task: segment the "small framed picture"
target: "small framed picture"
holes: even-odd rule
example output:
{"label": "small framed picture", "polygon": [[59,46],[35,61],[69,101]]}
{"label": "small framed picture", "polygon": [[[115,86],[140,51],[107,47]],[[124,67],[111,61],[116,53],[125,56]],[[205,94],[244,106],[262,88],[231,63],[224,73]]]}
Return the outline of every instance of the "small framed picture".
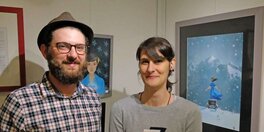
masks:
{"label": "small framed picture", "polygon": [[111,96],[112,92],[112,87],[111,89],[112,83],[112,56],[113,40],[113,36],[109,35],[103,35],[95,34],[93,42],[89,45],[88,53],[87,58],[87,72],[84,77],[82,81],[83,84],[89,87],[96,89],[97,92],[102,98]]}

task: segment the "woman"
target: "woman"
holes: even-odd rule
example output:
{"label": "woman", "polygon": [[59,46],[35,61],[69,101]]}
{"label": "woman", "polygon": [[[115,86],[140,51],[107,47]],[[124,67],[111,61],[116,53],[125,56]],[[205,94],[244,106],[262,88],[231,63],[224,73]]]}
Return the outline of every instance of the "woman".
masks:
{"label": "woman", "polygon": [[104,95],[106,91],[105,87],[105,83],[104,79],[99,76],[95,73],[97,69],[98,65],[100,61],[99,57],[94,54],[90,53],[88,57],[87,68],[88,73],[86,77],[82,80],[82,83],[86,86],[96,89],[96,92],[100,95]]}
{"label": "woman", "polygon": [[110,132],[142,132],[154,129],[163,132],[202,132],[201,121],[201,117],[199,108],[193,103],[182,98],[171,94],[172,87],[172,83],[168,80],[168,78],[174,70],[175,64],[176,62],[174,53],[172,48],[170,44],[166,39],[158,37],[153,37],[144,41],[139,47],[136,54],[136,57],[139,62],[139,73],[144,83],[144,91],[125,98],[118,101],[113,104],[111,112],[110,123]]}

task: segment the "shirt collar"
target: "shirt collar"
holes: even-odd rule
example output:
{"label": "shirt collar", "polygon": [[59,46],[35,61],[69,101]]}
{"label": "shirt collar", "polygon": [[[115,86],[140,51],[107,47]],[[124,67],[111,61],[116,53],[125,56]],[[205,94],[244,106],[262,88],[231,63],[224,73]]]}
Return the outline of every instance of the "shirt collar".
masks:
{"label": "shirt collar", "polygon": [[75,98],[82,95],[83,94],[87,92],[87,89],[79,82],[77,86],[77,89],[72,96],[69,97],[65,96],[58,91],[53,84],[49,81],[48,76],[48,72],[49,74],[48,70],[43,76],[42,81],[39,85],[40,90],[43,97],[46,98],[44,97],[54,96],[60,98]]}

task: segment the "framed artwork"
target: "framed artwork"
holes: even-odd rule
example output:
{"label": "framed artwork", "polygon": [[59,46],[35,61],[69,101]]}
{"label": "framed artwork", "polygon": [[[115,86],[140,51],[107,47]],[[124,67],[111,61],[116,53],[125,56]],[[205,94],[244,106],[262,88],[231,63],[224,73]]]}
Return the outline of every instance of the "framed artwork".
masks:
{"label": "framed artwork", "polygon": [[87,72],[82,82],[85,85],[94,88],[97,92],[102,98],[111,96],[112,92],[111,84],[112,82],[112,54],[113,40],[113,36],[109,35],[102,35],[96,34],[93,41],[90,45],[88,51],[88,57]]}
{"label": "framed artwork", "polygon": [[10,7],[0,6],[0,16],[1,20],[0,25],[0,92],[4,92],[11,91],[22,86],[26,85],[26,81],[25,60],[24,37],[23,11],[23,9],[22,8]]}
{"label": "framed artwork", "polygon": [[178,22],[176,22],[176,50],[178,63],[176,73],[176,79],[180,80],[176,87],[176,93],[185,98],[197,104],[201,110],[203,126],[203,132],[241,132],[258,131],[259,109],[259,97],[261,81],[261,76],[259,72],[261,69],[261,53],[263,37],[262,27],[263,23],[262,17],[263,13],[263,7],[256,8],[239,11],[200,18]]}

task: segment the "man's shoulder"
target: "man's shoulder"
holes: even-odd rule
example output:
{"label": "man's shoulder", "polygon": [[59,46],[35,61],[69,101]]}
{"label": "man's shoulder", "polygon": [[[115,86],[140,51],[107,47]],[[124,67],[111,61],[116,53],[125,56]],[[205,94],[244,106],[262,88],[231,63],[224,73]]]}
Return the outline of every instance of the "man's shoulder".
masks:
{"label": "man's shoulder", "polygon": [[80,83],[80,88],[90,93],[96,93],[96,90],[90,87],[85,85],[82,83]]}
{"label": "man's shoulder", "polygon": [[19,102],[20,104],[24,104],[29,101],[30,101],[37,96],[41,95],[40,94],[40,91],[38,87],[39,87],[38,83],[33,83],[28,85],[27,85],[17,89],[13,91],[7,96],[6,100],[9,101]]}
{"label": "man's shoulder", "polygon": [[19,88],[11,92],[10,95],[20,96],[22,95],[33,94],[37,94],[35,93],[40,91],[39,88],[39,83],[33,83],[28,85],[27,85]]}
{"label": "man's shoulder", "polygon": [[85,93],[90,97],[100,98],[95,89],[84,85],[85,84],[80,83],[80,88],[85,91],[83,92]]}

